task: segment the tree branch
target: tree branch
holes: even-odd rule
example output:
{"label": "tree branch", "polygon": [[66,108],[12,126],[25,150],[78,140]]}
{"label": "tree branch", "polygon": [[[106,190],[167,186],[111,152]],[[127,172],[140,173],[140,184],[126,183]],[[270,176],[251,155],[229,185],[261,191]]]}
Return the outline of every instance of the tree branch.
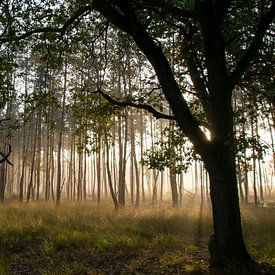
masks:
{"label": "tree branch", "polygon": [[8,158],[10,155],[12,151],[11,150],[11,146],[9,143],[8,146],[9,150],[7,154],[5,156],[1,151],[0,154],[3,158],[0,160],[0,163],[2,163],[6,161],[6,162],[12,166],[14,165],[8,160]]}
{"label": "tree branch", "polygon": [[134,107],[134,108],[146,110],[154,116],[155,118],[160,119],[160,118],[164,119],[175,120],[175,118],[174,116],[165,114],[158,111],[150,105],[146,104],[136,103],[126,100],[124,101],[120,101],[110,96],[99,89],[93,93],[97,93],[99,94],[109,102],[113,105],[119,106],[122,107]]}
{"label": "tree branch", "polygon": [[87,6],[83,6],[78,10],[77,10],[75,14],[66,21],[63,26],[59,28],[57,27],[47,27],[39,28],[32,30],[26,32],[20,35],[16,36],[16,35],[8,37],[0,38],[0,43],[5,43],[9,42],[22,40],[31,36],[35,34],[44,33],[60,33],[61,35],[65,35],[64,34],[69,27],[79,18],[87,12],[89,12],[92,10],[91,5],[85,5]]}
{"label": "tree branch", "polygon": [[127,22],[127,18],[118,11],[111,5],[110,1],[104,0],[94,0],[92,3],[92,8],[97,11],[98,11],[103,14],[105,18],[106,18],[116,26],[126,32],[129,32],[129,27],[126,22]]}
{"label": "tree branch", "polygon": [[254,37],[249,47],[243,56],[237,64],[234,71],[231,73],[230,78],[232,85],[236,85],[241,78],[246,69],[250,66],[250,64],[254,58],[255,58],[259,51],[259,50],[263,43],[263,39],[270,25],[275,18],[275,5],[274,0],[269,10],[261,19],[259,23]]}
{"label": "tree branch", "polygon": [[[205,111],[209,111],[210,106],[209,105],[209,95],[207,91],[207,83],[205,79],[203,77],[203,70],[201,70],[199,65],[199,61],[196,55],[192,50],[193,46],[191,42],[189,44],[183,40],[182,45],[181,53],[184,59],[189,72],[190,72],[190,76],[193,84],[196,91],[196,96],[200,99]],[[191,37],[187,40],[191,41]],[[186,35],[185,38],[187,37]]]}

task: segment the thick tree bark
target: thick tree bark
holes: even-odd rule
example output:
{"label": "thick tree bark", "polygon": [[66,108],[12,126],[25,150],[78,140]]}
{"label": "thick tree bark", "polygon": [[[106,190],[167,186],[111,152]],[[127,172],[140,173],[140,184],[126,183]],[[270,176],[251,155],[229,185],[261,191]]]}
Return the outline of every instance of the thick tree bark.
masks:
{"label": "thick tree bark", "polygon": [[234,160],[227,151],[225,147],[224,149],[216,153],[216,156],[211,155],[207,161],[213,162],[211,159],[219,160],[211,164],[211,169],[208,169],[210,181],[210,193],[212,206],[214,230],[214,234],[209,240],[210,264],[213,266],[223,266],[229,264],[232,262],[241,262],[243,263],[252,261],[252,260],[246,250],[243,238],[241,224],[237,183]]}

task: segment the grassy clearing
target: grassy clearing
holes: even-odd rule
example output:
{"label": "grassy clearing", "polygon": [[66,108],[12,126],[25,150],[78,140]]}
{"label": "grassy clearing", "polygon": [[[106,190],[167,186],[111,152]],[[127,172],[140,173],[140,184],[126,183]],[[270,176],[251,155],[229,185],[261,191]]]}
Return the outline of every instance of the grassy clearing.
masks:
{"label": "grassy clearing", "polygon": [[[199,208],[172,209],[166,206],[161,208],[147,208],[123,210],[116,213],[109,204],[98,207],[90,203],[80,204],[64,203],[57,210],[54,205],[41,203],[25,205],[13,204],[0,206],[0,274],[180,274],[184,273],[195,274],[207,274],[207,241],[211,231],[211,217],[207,209],[201,213]],[[274,261],[275,227],[274,221],[275,216],[274,209],[243,209],[245,235],[250,250],[257,259],[275,265]]]}

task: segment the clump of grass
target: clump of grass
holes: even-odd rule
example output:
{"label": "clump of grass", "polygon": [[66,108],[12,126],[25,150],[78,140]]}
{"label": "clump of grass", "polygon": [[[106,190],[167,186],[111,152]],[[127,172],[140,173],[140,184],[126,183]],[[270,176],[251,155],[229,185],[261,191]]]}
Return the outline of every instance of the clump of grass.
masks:
{"label": "clump of grass", "polygon": [[165,270],[167,270],[172,266],[178,265],[182,265],[183,264],[183,260],[181,256],[182,255],[177,254],[173,254],[165,252],[160,258],[160,263],[161,267]]}

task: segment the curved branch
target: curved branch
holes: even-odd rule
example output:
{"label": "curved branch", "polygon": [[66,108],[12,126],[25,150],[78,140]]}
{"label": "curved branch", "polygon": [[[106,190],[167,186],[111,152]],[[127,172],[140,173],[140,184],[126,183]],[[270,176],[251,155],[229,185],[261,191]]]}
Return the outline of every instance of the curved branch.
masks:
{"label": "curved branch", "polygon": [[[146,104],[135,103],[130,101],[124,100],[126,101],[120,101],[110,96],[99,89],[99,90],[90,93],[96,93],[102,95],[102,97],[106,99],[107,101],[113,105],[119,106],[122,107],[133,107],[133,108],[145,110],[152,114],[156,119],[161,119],[176,120],[176,119],[173,115],[169,115],[162,113],[158,111],[150,105]],[[204,127],[208,129],[210,128],[208,123],[201,121],[199,122],[198,120],[199,125]]]}
{"label": "curved branch", "polygon": [[154,116],[155,118],[160,119],[160,118],[164,119],[175,120],[175,118],[174,116],[165,114],[158,111],[150,105],[146,104],[136,103],[126,100],[127,101],[120,101],[110,96],[99,89],[93,93],[97,93],[99,94],[109,102],[113,105],[119,106],[122,107],[134,107],[134,108],[146,110]]}

